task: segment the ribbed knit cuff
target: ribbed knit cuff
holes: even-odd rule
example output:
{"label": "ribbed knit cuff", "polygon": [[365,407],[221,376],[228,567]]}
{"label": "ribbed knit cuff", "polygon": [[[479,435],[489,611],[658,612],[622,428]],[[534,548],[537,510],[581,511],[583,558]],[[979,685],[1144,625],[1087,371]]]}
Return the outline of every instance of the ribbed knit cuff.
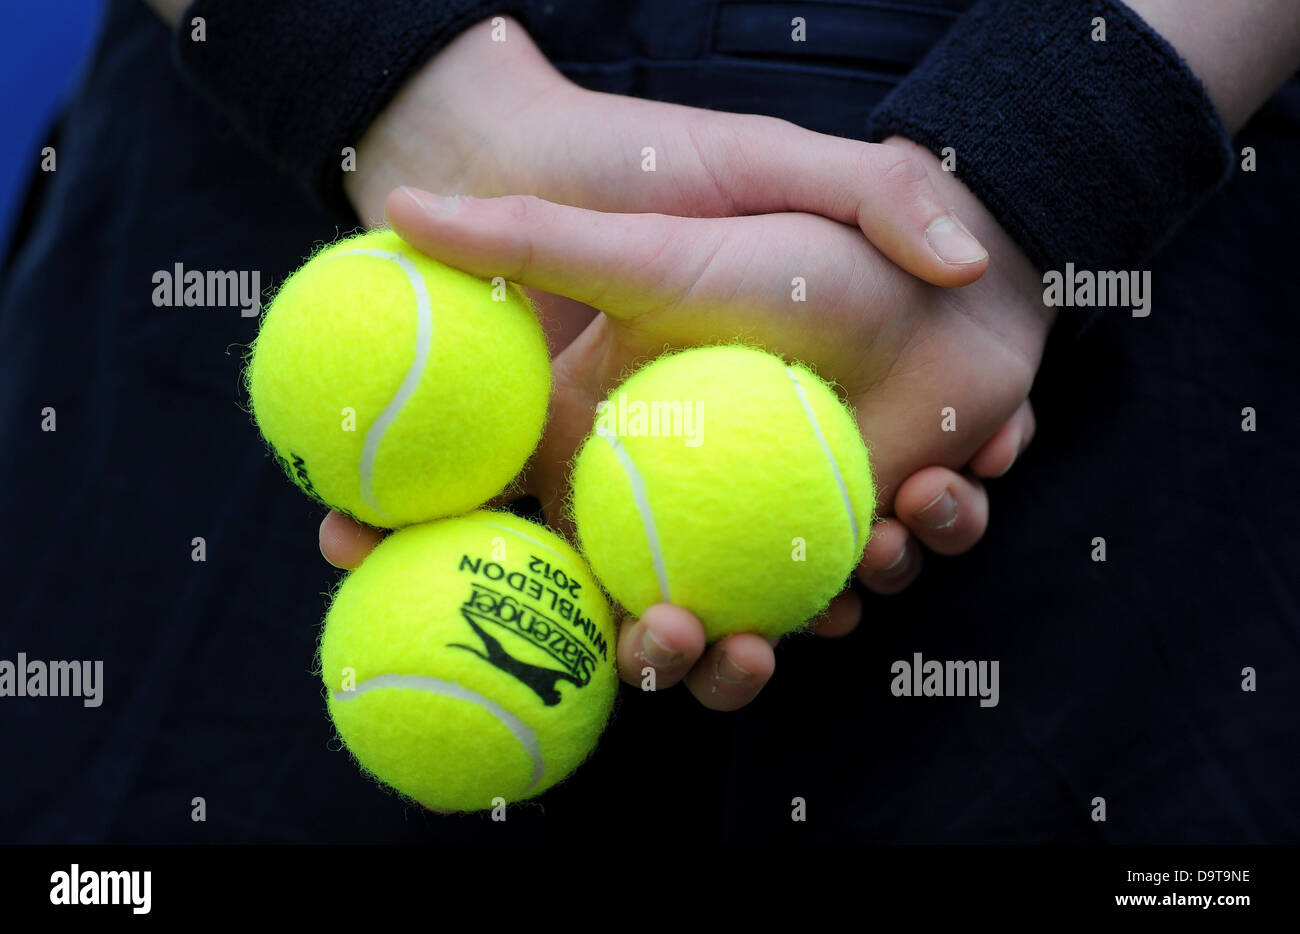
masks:
{"label": "ribbed knit cuff", "polygon": [[[175,50],[182,70],[251,143],[299,181],[309,194],[332,211],[355,214],[343,192],[343,147],[352,146],[407,79],[463,29],[493,14],[517,13],[528,5],[525,0],[262,0],[195,0],[185,12],[175,36]],[[194,41],[194,18],[204,19],[205,41]]]}
{"label": "ribbed knit cuff", "polygon": [[[902,135],[940,154],[946,146],[955,150],[957,174],[1041,270],[1060,269],[1066,261],[1093,270],[1127,269],[1151,255],[1176,228],[1229,174],[1232,163],[1228,134],[1200,82],[1165,40],[1119,0],[980,0],[880,105],[872,117],[872,138]],[[1095,17],[1105,20],[1105,41],[1093,40]]]}

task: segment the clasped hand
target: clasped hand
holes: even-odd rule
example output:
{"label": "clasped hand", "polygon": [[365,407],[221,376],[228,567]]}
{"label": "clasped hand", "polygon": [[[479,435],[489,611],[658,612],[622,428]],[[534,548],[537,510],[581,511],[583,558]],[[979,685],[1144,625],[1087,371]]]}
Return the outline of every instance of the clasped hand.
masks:
{"label": "clasped hand", "polygon": [[[562,525],[568,463],[592,423],[595,406],[630,367],[676,347],[743,339],[807,364],[844,391],[872,452],[880,515],[857,575],[866,588],[887,595],[908,586],[920,571],[922,546],[942,554],[962,553],[980,540],[989,519],[984,479],[1004,474],[1031,439],[1035,421],[1027,399],[1052,321],[1035,270],[978,200],[927,151],[901,138],[875,145],[817,134],[771,118],[721,113],[590,92],[570,84],[545,61],[516,24],[514,38],[484,56],[481,26],[470,29],[440,54],[400,93],[358,146],[358,173],[348,186],[360,215],[372,224],[384,217],[402,237],[432,257],[485,277],[503,276],[530,289],[552,346],[555,388],[545,437],[520,484],[541,501],[549,520]],[[684,609],[659,604],[621,626],[617,658],[625,681],[640,685],[644,667],[654,667],[660,689],[682,680],[704,705],[723,711],[752,701],[774,670],[773,645],[754,634],[736,634],[706,647],[701,623]],[[355,567],[383,534],[332,512],[321,525],[321,552],[338,567]],[[856,593],[846,589],[812,628],[824,636],[844,635],[858,624],[863,609]]]}

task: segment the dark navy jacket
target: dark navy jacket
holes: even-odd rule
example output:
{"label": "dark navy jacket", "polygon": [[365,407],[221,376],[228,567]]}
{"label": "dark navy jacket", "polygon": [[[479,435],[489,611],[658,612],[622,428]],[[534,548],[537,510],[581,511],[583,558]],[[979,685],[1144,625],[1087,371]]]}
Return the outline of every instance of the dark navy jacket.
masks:
{"label": "dark navy jacket", "polygon": [[[861,630],[843,641],[794,638],[778,652],[778,674],[756,703],[735,715],[706,712],[681,689],[650,697],[626,688],[604,743],[574,778],[496,826],[479,817],[436,818],[379,791],[334,743],[312,657],[319,623],[337,576],[316,551],[319,511],[278,474],[239,403],[241,355],[257,324],[234,309],[154,308],[149,277],[160,268],[259,269],[268,287],[289,273],[309,246],[357,223],[314,207],[236,136],[174,71],[166,30],[141,4],[114,2],[86,80],[57,127],[59,172],[35,179],[0,287],[0,526],[9,544],[0,567],[0,657],[104,659],[104,704],[0,697],[0,840],[9,841],[405,841],[541,839],[639,828],[662,839],[1078,842],[1300,841],[1300,575],[1295,570],[1300,523],[1295,236],[1284,231],[1300,191],[1300,95],[1292,82],[1237,136],[1267,170],[1236,174],[1156,257],[1151,317],[1105,314],[1085,335],[1054,338],[1033,394],[1041,431],[1012,474],[991,484],[992,524],[984,542],[960,559],[931,558],[921,580],[902,597],[868,600]],[[540,45],[569,76],[590,87],[722,109],[773,114],[827,133],[864,138],[871,109],[943,34],[965,2],[654,3],[632,16],[626,3],[572,1],[530,23]],[[920,651],[927,659],[1000,659],[1000,705],[986,710],[970,699],[897,699],[890,694],[890,664]],[[817,8],[843,41],[812,56],[768,47],[755,22]],[[791,824],[791,799],[807,799],[808,822]],[[1107,799],[1108,821],[1090,821],[1093,797]],[[1090,560],[1096,536],[1108,541],[1107,562]],[[206,799],[207,822],[191,821],[193,798]],[[1240,689],[1245,667],[1257,670],[1258,691]],[[57,432],[40,430],[45,408],[57,412]],[[1257,431],[1242,432],[1243,408],[1256,412]],[[191,560],[195,537],[206,540],[206,561]]]}

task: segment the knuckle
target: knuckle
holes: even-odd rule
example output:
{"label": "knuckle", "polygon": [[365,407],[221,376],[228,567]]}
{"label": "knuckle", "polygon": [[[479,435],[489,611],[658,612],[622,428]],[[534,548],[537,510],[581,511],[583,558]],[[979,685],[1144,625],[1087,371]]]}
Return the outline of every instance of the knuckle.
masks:
{"label": "knuckle", "polygon": [[513,220],[523,222],[536,219],[540,210],[541,200],[535,196],[527,195],[509,195],[502,198],[502,203],[508,216]]}
{"label": "knuckle", "polygon": [[876,171],[877,176],[882,183],[891,187],[901,189],[913,189],[928,182],[928,174],[925,167],[920,160],[908,153],[890,152],[876,157],[878,161]]}

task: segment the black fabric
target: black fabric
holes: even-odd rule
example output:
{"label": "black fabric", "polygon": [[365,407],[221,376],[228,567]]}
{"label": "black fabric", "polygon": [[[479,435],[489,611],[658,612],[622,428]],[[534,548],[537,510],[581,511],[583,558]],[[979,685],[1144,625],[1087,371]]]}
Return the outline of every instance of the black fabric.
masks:
{"label": "black fabric", "polygon": [[[1232,157],[1227,134],[1203,87],[1168,43],[1118,0],[980,0],[880,106],[871,119],[873,139],[898,134],[923,144],[939,156],[947,146],[955,150],[958,175],[1041,270],[1062,269],[1067,261],[1090,270],[1127,270],[1145,260],[1229,173]],[[1094,17],[1105,20],[1105,41],[1091,39]]]}
{"label": "black fabric", "polygon": [[[480,817],[440,818],[403,805],[366,780],[333,740],[313,662],[318,625],[338,576],[317,554],[318,509],[281,476],[240,405],[240,358],[257,325],[234,309],[154,308],[150,275],[179,261],[192,268],[258,269],[269,291],[313,248],[355,220],[314,206],[178,76],[167,54],[169,34],[141,4],[114,0],[94,62],[60,129],[59,171],[47,177],[0,285],[0,520],[8,545],[0,565],[0,657],[103,659],[107,683],[101,708],[85,709],[74,699],[0,698],[0,840],[54,842],[626,841],[714,846],[725,840],[1299,842],[1300,578],[1294,573],[1300,401],[1294,362],[1300,331],[1283,216],[1300,188],[1300,94],[1292,81],[1234,141],[1261,152],[1260,171],[1233,176],[1156,256],[1151,317],[1107,313],[1081,341],[1054,338],[1033,394],[1040,434],[1013,473],[993,484],[989,537],[966,557],[929,559],[922,580],[901,598],[868,600],[861,630],[838,642],[798,637],[779,649],[777,676],[754,705],[733,715],[706,712],[680,688],[652,697],[626,687],[597,755],[570,780],[497,824]],[[816,47],[776,60],[713,48],[713,3],[552,2],[528,26],[564,70],[581,83],[708,106],[762,110],[847,136],[864,136],[867,116],[894,82],[868,43],[861,62],[821,56]],[[896,699],[889,694],[890,663],[919,651],[929,658],[1001,660],[1001,704],[986,710],[970,699]],[[959,3],[892,3],[888,34],[937,39]],[[876,4],[804,4],[814,37],[843,25],[869,37]],[[1088,820],[1094,795],[1108,799],[1109,821]],[[58,432],[40,432],[42,408],[58,410]],[[1090,561],[1093,537],[1108,539],[1108,562]],[[1258,692],[1239,690],[1245,666],[1259,670]],[[789,821],[794,797],[807,801],[807,823]],[[1258,411],[1258,431],[1240,430],[1245,406]],[[207,561],[191,561],[194,536],[206,539]],[[191,821],[194,797],[206,799],[207,822]]]}
{"label": "black fabric", "polygon": [[[351,210],[342,188],[343,147],[355,147],[366,129],[404,82],[438,50],[465,28],[494,14],[519,12],[528,0],[303,0],[194,0],[185,12],[174,38],[174,51],[185,72],[256,148],[295,178],[328,209],[345,214]],[[202,19],[205,39],[196,42],[195,19]]]}

